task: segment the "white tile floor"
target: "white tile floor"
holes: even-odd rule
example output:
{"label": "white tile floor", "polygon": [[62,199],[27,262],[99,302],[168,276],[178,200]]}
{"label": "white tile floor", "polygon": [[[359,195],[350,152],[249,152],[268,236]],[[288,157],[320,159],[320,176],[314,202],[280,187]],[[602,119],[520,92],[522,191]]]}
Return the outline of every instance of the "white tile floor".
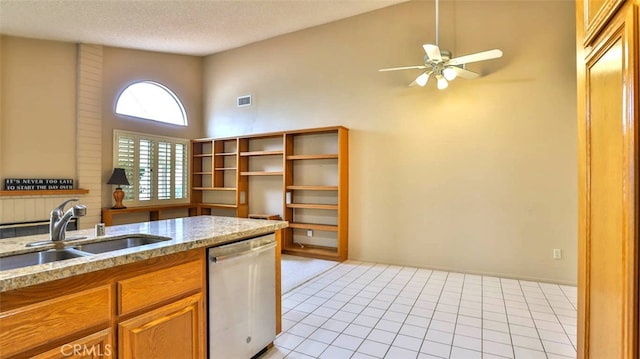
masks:
{"label": "white tile floor", "polygon": [[576,288],[569,286],[395,266],[347,261],[282,296],[283,331],[277,338],[274,346],[260,359],[301,358],[389,358],[393,359],[416,358],[576,358]]}

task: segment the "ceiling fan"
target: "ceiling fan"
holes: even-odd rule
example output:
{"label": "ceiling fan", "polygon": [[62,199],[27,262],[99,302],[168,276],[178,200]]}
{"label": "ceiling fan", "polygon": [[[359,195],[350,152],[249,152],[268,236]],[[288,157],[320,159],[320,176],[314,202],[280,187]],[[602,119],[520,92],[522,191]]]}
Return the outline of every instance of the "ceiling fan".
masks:
{"label": "ceiling fan", "polygon": [[422,65],[389,68],[379,69],[380,72],[401,70],[416,69],[424,70],[409,86],[419,85],[424,87],[430,78],[435,77],[437,81],[437,87],[441,90],[448,87],[448,82],[458,77],[466,79],[473,79],[481,76],[478,73],[467,70],[465,65],[469,63],[498,58],[502,56],[502,51],[498,49],[490,50],[454,58],[451,58],[452,55],[450,51],[440,49],[438,45],[438,36],[439,0],[435,0],[436,30],[436,44],[424,44],[423,48],[425,52],[424,60]]}

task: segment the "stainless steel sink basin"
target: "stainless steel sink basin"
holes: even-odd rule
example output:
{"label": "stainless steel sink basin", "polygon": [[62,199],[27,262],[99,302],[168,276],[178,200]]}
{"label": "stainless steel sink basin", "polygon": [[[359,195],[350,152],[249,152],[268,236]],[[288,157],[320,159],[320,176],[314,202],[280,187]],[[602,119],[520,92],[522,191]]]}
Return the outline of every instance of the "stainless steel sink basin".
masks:
{"label": "stainless steel sink basin", "polygon": [[54,249],[50,250],[14,255],[0,258],[0,270],[5,270],[25,267],[40,264],[48,263],[68,259],[81,257],[89,255],[89,253],[84,253],[72,248],[67,248],[58,250]]}
{"label": "stainless steel sink basin", "polygon": [[78,250],[95,254],[130,248],[170,240],[171,238],[166,237],[143,235],[126,235],[128,236],[115,237],[112,239],[101,242],[78,245],[73,246]]}
{"label": "stainless steel sink basin", "polygon": [[146,245],[160,242],[172,239],[171,238],[141,234],[133,234],[108,238],[104,238],[102,242],[75,245],[67,247],[63,249],[53,249],[14,255],[4,257],[0,257],[0,270],[5,270],[26,267],[39,264],[47,263],[80,257]]}

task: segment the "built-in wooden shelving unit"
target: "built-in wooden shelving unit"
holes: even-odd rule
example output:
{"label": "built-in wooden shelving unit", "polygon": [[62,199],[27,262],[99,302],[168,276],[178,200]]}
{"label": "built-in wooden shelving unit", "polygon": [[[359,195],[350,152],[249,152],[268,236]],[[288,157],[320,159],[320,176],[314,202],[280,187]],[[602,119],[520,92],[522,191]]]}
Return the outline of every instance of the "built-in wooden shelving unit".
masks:
{"label": "built-in wooden shelving unit", "polygon": [[212,138],[192,140],[191,199],[200,206],[198,211],[208,215],[207,208],[233,210],[237,217],[247,217],[249,213],[249,184],[260,180],[281,177],[282,213],[278,213],[289,223],[289,227],[283,231],[282,253],[342,261],[348,259],[348,129],[340,126],[258,134],[229,138]]}

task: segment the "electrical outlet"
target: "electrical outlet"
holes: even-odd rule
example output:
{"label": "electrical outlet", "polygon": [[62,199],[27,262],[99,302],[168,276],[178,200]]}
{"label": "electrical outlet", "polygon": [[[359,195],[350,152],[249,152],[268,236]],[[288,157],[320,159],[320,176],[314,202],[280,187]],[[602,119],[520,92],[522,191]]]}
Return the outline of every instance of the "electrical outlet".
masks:
{"label": "electrical outlet", "polygon": [[310,229],[308,229],[307,232],[307,237],[312,237],[313,235],[313,231]]}
{"label": "electrical outlet", "polygon": [[553,249],[553,259],[555,259],[557,260],[562,258],[562,253],[561,249]]}

